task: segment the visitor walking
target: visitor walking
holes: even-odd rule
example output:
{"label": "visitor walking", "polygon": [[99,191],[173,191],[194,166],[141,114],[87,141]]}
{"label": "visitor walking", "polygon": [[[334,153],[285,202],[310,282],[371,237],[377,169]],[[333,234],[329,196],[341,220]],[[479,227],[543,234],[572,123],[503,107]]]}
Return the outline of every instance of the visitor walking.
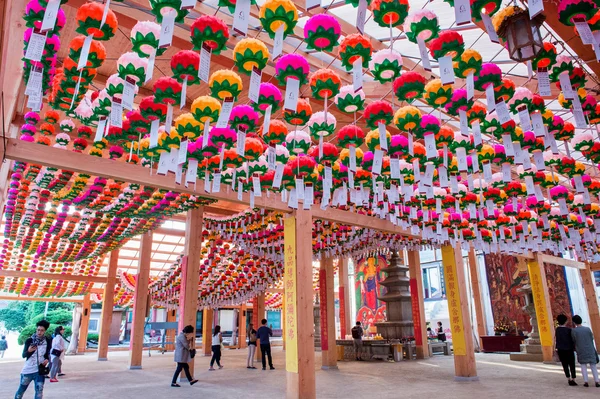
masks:
{"label": "visitor walking", "polygon": [[576,315],[571,318],[576,327],[571,332],[577,354],[577,359],[581,366],[581,371],[583,378],[585,387],[588,387],[588,380],[587,365],[590,366],[594,379],[596,387],[600,387],[600,382],[597,369],[598,355],[594,345],[594,341],[592,332],[588,327],[582,326],[582,318],[578,315]]}
{"label": "visitor walking", "polygon": [[446,342],[446,335],[443,328],[442,323],[443,322],[439,321],[437,323],[438,326],[437,331],[437,336],[438,340],[442,342]]}
{"label": "visitor walking", "polygon": [[254,366],[254,360],[257,344],[257,331],[253,328],[253,324],[250,322],[248,329],[247,335],[248,343],[248,351],[247,368],[252,369],[257,369]]}
{"label": "visitor walking", "polygon": [[566,315],[560,313],[557,317],[558,326],[555,331],[555,349],[564,371],[565,375],[568,380],[568,385],[573,386],[579,385],[575,381],[576,376],[575,365],[575,358],[574,354],[575,346],[573,341],[571,328],[567,327],[566,323],[568,319]]}
{"label": "visitor walking", "polygon": [[195,346],[195,339],[194,326],[188,325],[183,328],[181,333],[177,336],[175,344],[174,361],[178,364],[172,380],[171,387],[180,387],[177,380],[182,370],[185,372],[186,377],[190,383],[190,385],[193,385],[199,381],[190,375],[189,364],[188,364],[195,355],[196,351]]}
{"label": "visitor walking", "polygon": [[272,359],[271,348],[270,343],[270,339],[273,335],[272,329],[267,326],[267,320],[262,318],[261,322],[261,326],[257,332],[257,338],[260,342],[260,346],[262,358],[262,370],[266,370],[266,359],[268,356],[268,362],[270,370],[274,370]]}
{"label": "visitor walking", "polygon": [[58,326],[55,330],[54,337],[52,341],[52,345],[50,353],[51,362],[50,381],[51,383],[59,381],[56,379],[57,373],[61,370],[62,362],[64,359],[64,355],[66,347],[66,342],[63,337],[64,330],[63,326]]}
{"label": "visitor walking", "polygon": [[6,336],[2,335],[0,338],[0,358],[3,358],[6,350],[8,349],[8,344],[6,338]]}
{"label": "visitor walking", "polygon": [[221,347],[223,339],[220,325],[216,325],[214,329],[212,340],[212,351],[213,355],[211,359],[209,371],[213,371],[215,370],[213,366],[216,360],[216,362],[220,370],[224,367],[220,364],[221,354]]}
{"label": "visitor walking", "polygon": [[46,320],[40,320],[36,325],[36,332],[29,338],[25,341],[22,355],[26,360],[21,372],[20,381],[20,385],[15,395],[15,399],[21,399],[32,381],[34,382],[35,392],[35,399],[43,399],[44,375],[48,374],[47,367],[49,359],[51,344],[50,338],[45,336],[46,332],[50,325]]}
{"label": "visitor walking", "polygon": [[353,339],[353,345],[355,353],[356,359],[358,361],[362,361],[362,350],[363,346],[362,339],[364,332],[360,321],[357,321],[355,326],[353,327],[351,331]]}

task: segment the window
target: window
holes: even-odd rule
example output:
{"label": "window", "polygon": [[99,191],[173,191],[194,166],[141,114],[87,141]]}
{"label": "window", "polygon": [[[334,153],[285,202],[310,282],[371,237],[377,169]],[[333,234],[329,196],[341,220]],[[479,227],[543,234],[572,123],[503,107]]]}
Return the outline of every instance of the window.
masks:
{"label": "window", "polygon": [[91,319],[89,320],[89,324],[88,331],[91,332],[96,332],[98,331],[99,319]]}
{"label": "window", "polygon": [[444,296],[444,289],[442,273],[439,263],[434,263],[423,267],[422,271],[423,275],[423,281],[424,299],[442,299]]}

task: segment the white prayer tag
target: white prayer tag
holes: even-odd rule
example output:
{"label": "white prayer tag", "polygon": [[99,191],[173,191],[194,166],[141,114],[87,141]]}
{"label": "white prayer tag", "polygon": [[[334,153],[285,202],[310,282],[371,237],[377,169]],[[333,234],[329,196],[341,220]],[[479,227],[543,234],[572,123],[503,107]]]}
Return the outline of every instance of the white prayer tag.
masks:
{"label": "white prayer tag", "polygon": [[202,141],[202,148],[206,147],[208,145],[210,129],[210,122],[208,121],[206,121],[204,125]]}
{"label": "white prayer tag", "polygon": [[272,110],[272,105],[269,105],[266,110],[265,112],[263,124],[263,131],[262,129],[263,135],[267,133],[269,129],[270,125],[271,114]]}
{"label": "white prayer tag", "polygon": [[525,180],[526,189],[527,191],[527,195],[535,195],[535,187],[532,176],[527,175],[524,180]]}
{"label": "white prayer tag", "polygon": [[224,99],[219,116],[217,121],[216,128],[225,128],[228,126],[231,112],[233,107],[234,101],[232,97],[228,97]]}
{"label": "white prayer tag", "polygon": [[473,121],[472,123],[473,137],[473,142],[475,147],[480,147],[478,146],[482,145],[482,140],[481,129],[479,121]]}
{"label": "white prayer tag", "polygon": [[451,56],[445,56],[438,59],[439,66],[440,72],[440,77],[443,85],[451,84],[455,84],[455,78],[453,66],[453,61]]}
{"label": "white prayer tag", "polygon": [[196,1],[197,0],[181,0],[181,5],[180,9],[182,10],[187,9],[193,9],[195,5]]}
{"label": "white prayer tag", "polygon": [[372,168],[372,173],[377,175],[381,174],[382,165],[383,157],[383,151],[376,149],[374,153],[373,163]]}
{"label": "white prayer tag", "polygon": [[365,0],[359,0],[358,5],[356,24],[357,29],[361,34],[365,33],[364,29],[366,18],[367,5],[367,1]]}
{"label": "white prayer tag", "polygon": [[575,93],[572,87],[572,86],[568,72],[562,72],[559,76],[559,80],[561,89],[563,93],[565,99],[569,100],[573,100],[575,97]]}
{"label": "white prayer tag", "polygon": [[409,155],[414,155],[414,146],[413,137],[412,133],[408,132],[407,135],[408,147]]}
{"label": "white prayer tag", "polygon": [[185,140],[181,141],[179,150],[178,155],[177,164],[182,164],[186,162],[187,160],[188,151],[188,147],[189,141],[188,140]]}
{"label": "white prayer tag", "polygon": [[221,173],[217,173],[219,172],[213,174],[212,192],[215,193],[216,193],[220,192],[221,178]]}
{"label": "white prayer tag", "polygon": [[419,181],[420,181],[421,177],[419,160],[417,159],[413,159],[412,163],[413,167],[413,171],[415,183]]}
{"label": "white prayer tag", "polygon": [[543,153],[540,151],[535,151],[534,153],[533,151],[533,156],[534,162],[538,171],[544,171],[545,169],[545,161],[544,163]]}
{"label": "white prayer tag", "polygon": [[487,162],[483,164],[483,173],[484,179],[487,183],[488,182],[492,181],[492,177],[493,175],[491,167],[491,163]]}
{"label": "white prayer tag", "polygon": [[324,179],[323,183],[324,191],[329,191],[332,187],[332,168],[329,166],[325,166],[324,169]]}
{"label": "white prayer tag", "polygon": [[41,27],[40,31],[45,32],[54,28],[56,23],[57,15],[59,11],[60,4],[60,0],[49,0],[46,6],[46,10],[45,10]]}
{"label": "white prayer tag", "polygon": [[282,24],[277,30],[275,33],[272,58],[274,60],[276,60],[282,53],[284,38],[284,25]]}
{"label": "white prayer tag", "polygon": [[502,166],[502,170],[503,182],[508,183],[512,180],[510,164],[506,163],[503,163]]}
{"label": "white prayer tag", "polygon": [[290,190],[290,194],[288,202],[288,207],[295,209],[297,209],[298,205],[298,199],[297,195],[298,195],[296,188],[293,188]]}
{"label": "white prayer tag", "polygon": [[295,112],[297,108],[297,105],[299,93],[299,86],[300,80],[293,78],[288,78],[286,82],[286,88],[284,105],[284,109],[290,111]]}
{"label": "white prayer tag", "polygon": [[207,193],[211,193],[211,187],[210,174],[207,170],[205,173],[204,186],[204,191]]}
{"label": "white prayer tag", "polygon": [[200,51],[200,63],[198,73],[198,77],[203,81],[207,83],[209,82],[210,69],[211,57],[211,50],[209,46],[203,43],[202,47]]}
{"label": "white prayer tag", "polygon": [[475,173],[479,172],[479,162],[478,158],[477,151],[474,150],[471,154],[472,166],[473,173]]}
{"label": "white prayer tag", "polygon": [[533,77],[533,69],[531,60],[529,60],[526,62],[528,73],[528,79],[532,79]]}
{"label": "white prayer tag", "polygon": [[354,182],[354,174],[349,168],[348,171],[347,175],[348,179],[348,186],[353,189],[355,185]]}
{"label": "white prayer tag", "polygon": [[267,149],[267,153],[268,169],[273,170],[277,169],[276,168],[276,150],[274,146],[269,146]]}
{"label": "white prayer tag", "polygon": [[250,84],[249,92],[248,97],[252,102],[257,103],[259,99],[259,93],[261,81],[262,74],[262,70],[258,69],[259,68],[254,67],[251,73]]}
{"label": "white prayer tag", "polygon": [[495,110],[496,106],[495,95],[494,88],[493,84],[489,84],[486,88],[486,103],[488,111],[488,113],[490,113]]}
{"label": "white prayer tag", "polygon": [[425,146],[426,150],[426,155],[428,159],[437,158],[438,154],[436,147],[435,136],[434,134],[426,134],[424,137]]}
{"label": "white prayer tag", "polygon": [[424,69],[430,72],[432,71],[431,64],[430,62],[428,49],[423,39],[419,37],[417,37],[417,42],[419,47],[420,55]]}
{"label": "white prayer tag", "polygon": [[491,41],[495,43],[500,43],[499,40],[497,33],[494,27],[490,16],[486,13],[485,12],[481,12],[481,19]]}
{"label": "white prayer tag", "polygon": [[175,172],[175,176],[176,176],[175,180],[176,184],[180,185],[182,181],[183,173],[183,165],[177,165]]}
{"label": "white prayer tag", "polygon": [[394,179],[400,179],[399,159],[397,158],[391,158],[390,160],[391,178]]}
{"label": "white prayer tag", "polygon": [[423,180],[423,184],[426,186],[430,187],[432,186],[433,176],[434,178],[435,165],[429,162],[426,166],[424,175]]}
{"label": "white prayer tag", "polygon": [[133,108],[135,92],[135,82],[132,77],[127,76],[124,83],[124,87],[122,97],[122,104],[124,109],[132,110]]}
{"label": "white prayer tag", "polygon": [[302,178],[298,178],[300,179],[295,179],[296,194],[298,199],[300,200],[304,200],[304,183]]}
{"label": "white prayer tag", "polygon": [[245,149],[246,133],[238,129],[237,134],[237,141],[236,146],[237,150],[237,154],[244,158],[245,154]]}
{"label": "white prayer tag", "polygon": [[531,116],[532,127],[536,137],[544,137],[545,135],[545,127],[543,121],[542,115],[538,112],[534,112]]}
{"label": "white prayer tag", "polygon": [[156,51],[157,50],[153,49],[148,60],[148,63],[146,67],[145,76],[145,83],[151,80],[153,75],[154,66],[155,64]]}
{"label": "white prayer tag", "polygon": [[150,139],[149,148],[153,148],[157,146],[158,144],[158,132],[160,120],[156,119],[157,120],[152,120],[151,124],[150,135]]}
{"label": "white prayer tag", "polygon": [[41,97],[42,88],[43,84],[43,68],[36,69],[35,67],[30,70],[29,78],[26,85],[25,95],[32,96]]}
{"label": "white prayer tag", "polygon": [[356,148],[354,145],[350,145],[352,146],[349,146],[349,168],[352,172],[356,172],[357,168],[356,155]]}
{"label": "white prayer tag", "polygon": [[523,162],[522,160],[523,156],[521,146],[522,145],[518,142],[514,142],[512,143],[514,154],[514,163],[517,164],[522,164]]}
{"label": "white prayer tag", "polygon": [[273,188],[279,188],[281,185],[283,174],[284,169],[285,165],[281,163],[277,164],[277,165],[274,177],[273,184]]}
{"label": "white prayer tag", "polygon": [[249,20],[251,4],[251,0],[237,0],[235,6],[233,26],[232,27],[235,32],[243,36],[247,35]]}
{"label": "white prayer tag", "polygon": [[35,29],[31,34],[27,47],[26,52],[24,58],[33,61],[38,62],[41,60],[43,53],[46,41],[47,36],[35,32]]}
{"label": "white prayer tag", "polygon": [[593,45],[595,42],[595,40],[589,25],[584,18],[573,18],[573,21],[582,41],[583,44],[588,45]]}
{"label": "white prayer tag", "polygon": [[104,3],[103,13],[100,25],[100,28],[102,28],[106,21],[106,19],[108,15],[110,4],[110,0],[106,0],[105,5]]}
{"label": "white prayer tag", "polygon": [[261,191],[260,178],[257,176],[253,176],[252,179],[253,184],[253,188],[254,196],[256,197],[260,197],[262,196]]}
{"label": "white prayer tag", "polygon": [[460,128],[462,136],[464,136],[468,137],[469,135],[469,127],[467,115],[465,110],[459,109]]}
{"label": "white prayer tag", "polygon": [[196,183],[197,178],[198,160],[196,159],[190,159],[188,162],[188,168],[186,172],[186,180],[185,178],[186,183]]}
{"label": "white prayer tag", "polygon": [[466,24],[471,23],[471,9],[469,0],[455,0],[454,5],[455,14],[456,20],[456,25],[459,26]]}
{"label": "white prayer tag", "polygon": [[166,152],[162,152],[160,155],[157,171],[157,174],[161,175],[165,175],[168,173],[170,162],[170,153]]}
{"label": "white prayer tag", "polygon": [[[353,63],[353,88],[355,93],[362,89],[363,85],[363,76],[362,61],[362,57],[358,57]],[[362,0],[360,1],[364,1],[366,0]]]}
{"label": "white prayer tag", "polygon": [[575,122],[576,127],[582,129],[586,129],[588,128],[588,124],[583,112],[581,103],[578,96],[576,96],[573,100],[572,102],[573,106],[573,111]]}
{"label": "white prayer tag", "polygon": [[537,72],[538,88],[539,95],[544,96],[552,96],[551,90],[549,76],[547,68],[538,68]]}
{"label": "white prayer tag", "polygon": [[475,92],[474,83],[474,77],[473,73],[469,73],[467,76],[466,81],[467,99],[470,100],[474,97],[474,90]]}
{"label": "white prayer tag", "polygon": [[110,124],[113,126],[117,127],[122,128],[123,116],[123,109],[120,98],[114,97],[112,101],[110,117]]}
{"label": "white prayer tag", "polygon": [[381,150],[386,151],[388,150],[388,144],[387,131],[385,126],[382,122],[378,124],[378,129],[380,145]]}
{"label": "white prayer tag", "polygon": [[509,114],[508,108],[505,102],[503,100],[497,103],[496,104],[496,110],[498,117],[499,122],[502,124],[508,123],[511,119],[510,112]]}
{"label": "white prayer tag", "polygon": [[459,172],[466,172],[468,167],[467,163],[466,152],[465,148],[461,147],[457,147],[459,148],[456,148],[456,154]]}
{"label": "white prayer tag", "polygon": [[175,19],[177,15],[177,10],[171,9],[170,11],[163,15],[160,35],[159,40],[159,47],[161,48],[170,46],[172,44],[172,40],[174,28]]}
{"label": "white prayer tag", "polygon": [[101,141],[104,136],[104,132],[106,127],[107,119],[100,119],[98,123],[98,124],[95,136],[94,141],[95,142]]}
{"label": "white prayer tag", "polygon": [[575,185],[575,186],[577,193],[582,193],[585,191],[585,187],[583,184],[582,178],[581,175],[575,175],[573,178]]}
{"label": "white prayer tag", "polygon": [[[237,196],[238,200],[242,200],[243,198],[243,185],[242,181],[238,181],[237,188]],[[245,228],[244,229],[245,231]]]}
{"label": "white prayer tag", "polygon": [[448,177],[447,168],[443,166],[439,166],[438,169],[438,176],[441,188],[447,188],[448,186]]}
{"label": "white prayer tag", "polygon": [[533,130],[532,129],[530,115],[528,109],[526,105],[522,105],[518,110],[518,114],[521,126],[524,132]]}

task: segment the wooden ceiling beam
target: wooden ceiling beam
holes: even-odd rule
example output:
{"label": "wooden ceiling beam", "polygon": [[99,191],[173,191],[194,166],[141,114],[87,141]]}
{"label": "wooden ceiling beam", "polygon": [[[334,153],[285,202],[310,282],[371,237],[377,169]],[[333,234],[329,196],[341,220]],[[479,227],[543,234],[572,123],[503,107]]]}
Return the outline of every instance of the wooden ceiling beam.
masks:
{"label": "wooden ceiling beam", "polygon": [[34,278],[46,280],[52,280],[75,281],[83,282],[102,283],[107,282],[105,277],[90,276],[82,275],[65,274],[22,271],[8,270],[4,269],[0,271],[0,276],[8,277],[25,278]]}
{"label": "wooden ceiling beam", "polygon": [[48,302],[52,302],[79,303],[84,301],[83,297],[69,297],[65,298],[49,297],[34,297],[15,295],[16,296],[8,295],[0,295],[0,300],[19,301],[25,301]]}

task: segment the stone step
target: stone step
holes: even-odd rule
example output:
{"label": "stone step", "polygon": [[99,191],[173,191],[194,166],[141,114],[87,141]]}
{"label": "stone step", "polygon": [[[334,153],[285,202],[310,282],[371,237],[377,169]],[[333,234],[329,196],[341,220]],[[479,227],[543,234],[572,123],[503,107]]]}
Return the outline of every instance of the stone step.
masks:
{"label": "stone step", "polygon": [[539,362],[543,362],[543,358],[542,354],[526,353],[519,352],[517,353],[510,353],[510,360],[515,361],[522,361]]}

